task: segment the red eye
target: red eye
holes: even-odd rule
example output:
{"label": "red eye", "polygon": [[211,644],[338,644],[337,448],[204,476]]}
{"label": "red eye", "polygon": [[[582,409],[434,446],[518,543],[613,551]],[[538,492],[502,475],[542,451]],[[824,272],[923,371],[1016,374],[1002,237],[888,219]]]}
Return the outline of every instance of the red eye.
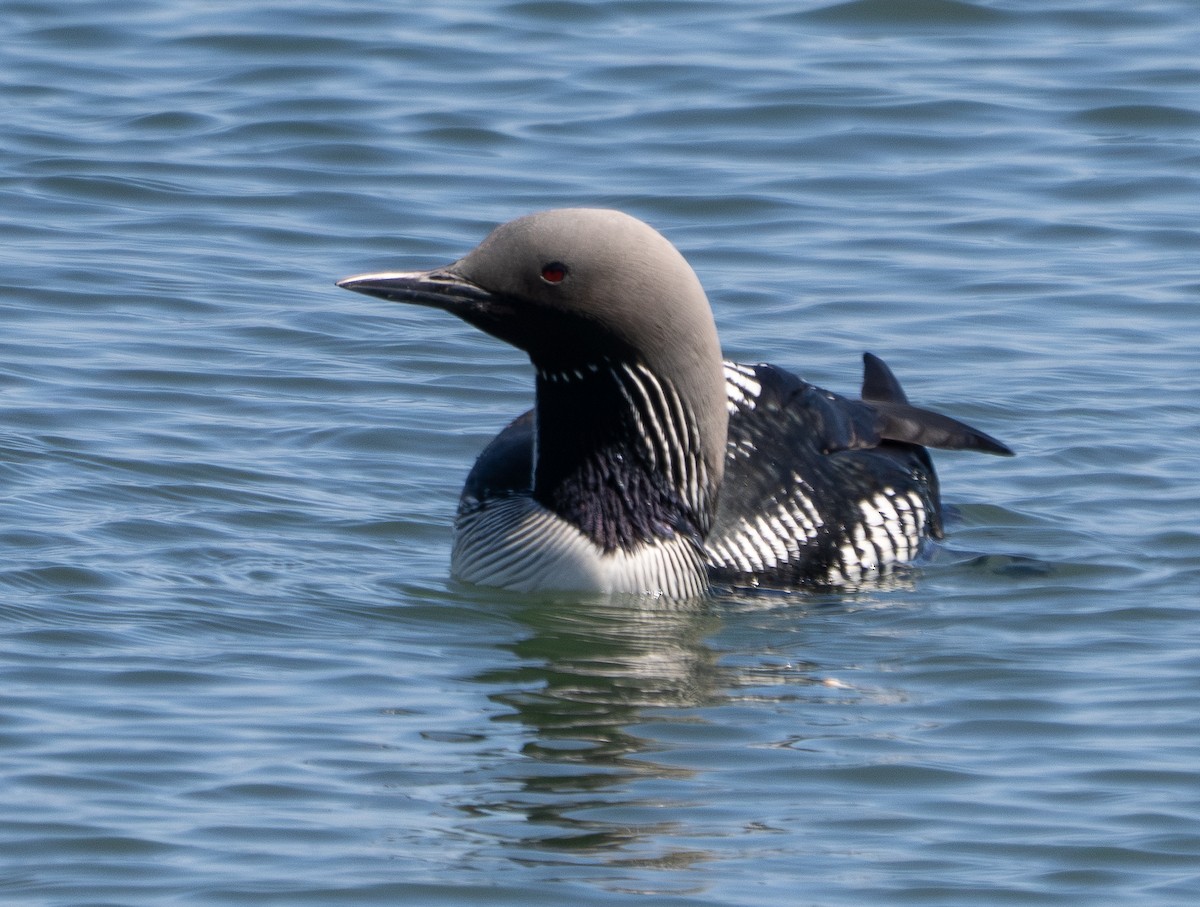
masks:
{"label": "red eye", "polygon": [[552,262],[542,267],[541,274],[542,279],[549,283],[554,284],[560,283],[565,279],[567,272],[566,266],[559,262]]}

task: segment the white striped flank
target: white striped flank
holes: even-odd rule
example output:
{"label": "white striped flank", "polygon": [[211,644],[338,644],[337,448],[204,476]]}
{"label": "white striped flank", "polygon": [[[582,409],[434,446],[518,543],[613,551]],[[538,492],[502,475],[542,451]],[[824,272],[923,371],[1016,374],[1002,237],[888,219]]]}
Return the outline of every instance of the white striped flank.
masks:
{"label": "white striped flank", "polygon": [[765,513],[742,518],[735,529],[718,542],[710,542],[707,551],[711,564],[722,569],[729,569],[748,574],[763,573],[791,564],[798,564],[802,558],[801,543],[815,539],[824,523],[812,501],[798,490],[801,479],[799,475],[792,474],[797,487],[784,501],[776,500]]}
{"label": "white striped flank", "polygon": [[889,487],[858,503],[862,520],[848,528],[849,534],[839,551],[841,561],[838,571],[830,578],[837,582],[848,583],[860,581],[871,573],[886,572],[895,565],[910,562],[919,554],[927,520],[926,508],[919,495],[912,491],[900,493]]}
{"label": "white striped flank", "polygon": [[[919,554],[926,527],[926,508],[919,495],[912,491],[901,493],[889,487],[858,503],[859,520],[839,531],[846,534],[836,553],[836,563],[830,566],[826,576],[812,579],[837,585],[859,582],[874,573],[886,573],[894,566],[912,561]],[[811,500],[796,489],[784,501],[776,501],[762,514],[742,518],[734,530],[725,534],[719,541],[710,541],[706,551],[711,566],[748,575],[766,574],[803,562],[807,554],[801,549],[827,530],[820,514]]]}
{"label": "white striped flank", "polygon": [[464,581],[522,592],[543,591],[656,594],[679,600],[701,596],[709,588],[702,556],[690,542],[680,537],[637,544],[634,548],[606,553],[580,531],[527,496],[515,495],[480,503],[465,501],[458,518],[451,565],[453,575]]}

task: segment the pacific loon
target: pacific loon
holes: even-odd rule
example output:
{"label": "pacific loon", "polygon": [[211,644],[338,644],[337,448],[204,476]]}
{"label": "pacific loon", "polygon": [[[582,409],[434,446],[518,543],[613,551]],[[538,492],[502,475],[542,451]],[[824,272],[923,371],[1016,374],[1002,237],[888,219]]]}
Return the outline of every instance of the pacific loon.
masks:
{"label": "pacific loon", "polygon": [[724,362],[709,303],[696,275],[681,254],[653,228],[621,212],[596,209],[562,209],[525,216],[500,226],[464,258],[434,270],[367,274],[343,279],[338,286],[386,299],[440,308],[528,353],[536,372],[536,406],[510,424],[485,448],[465,482],[457,514],[451,573],[465,581],[517,590],[648,593],[680,598],[702,595],[715,585],[785,588],[848,585],[916,558],[927,539],[943,537],[939,484],[926,446],[1012,455],[1004,443],[949,417],[912,406],[887,365],[865,353],[861,400],[832,394],[772,365]]}

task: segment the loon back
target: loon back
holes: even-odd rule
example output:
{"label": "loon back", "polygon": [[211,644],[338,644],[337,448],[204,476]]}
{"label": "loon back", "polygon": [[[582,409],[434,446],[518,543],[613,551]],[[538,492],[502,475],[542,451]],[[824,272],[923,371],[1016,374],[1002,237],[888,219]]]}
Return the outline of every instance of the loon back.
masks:
{"label": "loon back", "polygon": [[369,274],[340,281],[339,286],[379,297],[442,308],[527,352],[537,372],[535,408],[512,423],[486,448],[468,477],[459,506],[451,570],[462,580],[524,591],[553,590],[654,593],[683,598],[702,594],[713,584],[784,586],[848,583],[916,557],[924,539],[942,535],[937,479],[925,446],[1011,454],[1003,444],[950,418],[911,406],[895,378],[880,359],[866,355],[862,401],[839,397],[772,366],[723,363],[709,305],[691,267],[663,237],[641,222],[612,210],[568,209],[527,216],[499,227],[465,258],[434,271]]}

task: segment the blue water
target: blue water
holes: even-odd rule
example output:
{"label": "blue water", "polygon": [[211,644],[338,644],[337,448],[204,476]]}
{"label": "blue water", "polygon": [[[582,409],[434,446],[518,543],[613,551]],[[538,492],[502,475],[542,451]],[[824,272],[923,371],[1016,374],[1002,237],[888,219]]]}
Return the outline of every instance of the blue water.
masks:
{"label": "blue water", "polygon": [[[0,902],[45,905],[393,904],[928,905],[1195,904],[1200,896],[1200,406],[1200,17],[1192,0],[852,0],[843,4],[700,0],[182,3],[11,0],[0,8],[0,552]],[[834,390],[854,391],[862,349],[887,358],[915,401],[974,423],[1017,447],[1018,460],[939,454],[950,536],[928,562],[890,585],[837,595],[728,598],[689,606],[500,594],[448,580],[450,528],[458,491],[476,452],[531,399],[531,370],[518,353],[437,312],[403,308],[334,289],[333,279],[368,270],[437,265],[465,253],[498,221],[561,205],[612,205],[650,221],[687,254],[708,290],[729,356],[785,365]]]}

